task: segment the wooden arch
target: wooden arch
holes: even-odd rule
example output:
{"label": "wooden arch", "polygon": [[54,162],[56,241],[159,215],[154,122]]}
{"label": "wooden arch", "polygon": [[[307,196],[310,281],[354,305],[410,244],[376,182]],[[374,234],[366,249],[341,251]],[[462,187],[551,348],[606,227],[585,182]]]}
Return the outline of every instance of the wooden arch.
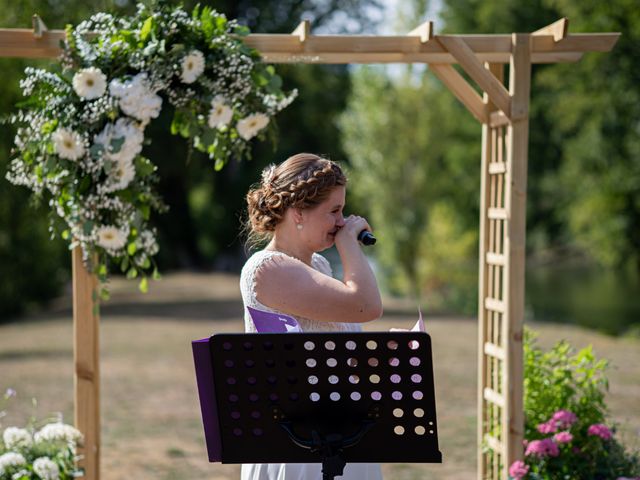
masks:
{"label": "wooden arch", "polygon": [[[244,39],[248,45],[257,49],[268,63],[362,64],[367,63],[425,63],[482,125],[482,152],[479,259],[478,416],[478,479],[508,479],[508,465],[523,456],[523,337],[527,174],[531,67],[533,63],[577,62],[585,52],[608,52],[614,47],[620,33],[568,34],[568,20],[564,18],[535,32],[491,35],[434,35],[433,22],[426,22],[404,36],[311,35],[309,22],[302,22],[292,34],[252,34]],[[78,246],[72,253],[73,273],[75,424],[85,435],[83,466],[88,480],[99,479],[100,442],[99,377],[99,325],[97,278],[84,268]],[[0,57],[47,58],[59,56],[63,30],[48,30],[40,18],[34,15],[33,29],[0,29]],[[457,63],[483,92],[483,96],[452,66]],[[509,67],[509,86],[504,86],[504,66]]]}

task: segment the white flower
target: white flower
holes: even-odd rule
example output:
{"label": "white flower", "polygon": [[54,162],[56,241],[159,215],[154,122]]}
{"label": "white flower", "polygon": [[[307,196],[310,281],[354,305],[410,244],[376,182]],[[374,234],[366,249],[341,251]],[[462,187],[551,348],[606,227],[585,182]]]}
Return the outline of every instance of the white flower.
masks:
{"label": "white flower", "polygon": [[103,226],[96,229],[97,241],[98,245],[108,250],[117,251],[125,246],[127,239],[127,235],[124,231],[113,226]]}
{"label": "white flower", "polygon": [[52,134],[52,139],[54,143],[54,148],[57,154],[62,158],[73,160],[76,160],[83,156],[85,150],[84,147],[82,138],[76,131],[59,128]]}
{"label": "white flower", "polygon": [[72,82],[75,92],[82,98],[89,100],[101,97],[105,93],[107,84],[105,76],[100,69],[92,67],[78,71],[75,75]]}
{"label": "white flower", "polygon": [[48,457],[38,457],[33,463],[33,469],[36,474],[43,480],[58,480],[60,476],[59,468],[57,464]]}
{"label": "white flower", "polygon": [[3,436],[3,440],[6,448],[10,449],[24,447],[28,447],[32,445],[33,441],[31,434],[25,429],[14,427],[9,427],[4,430]]}
{"label": "white flower", "polygon": [[62,423],[50,423],[41,428],[34,436],[35,442],[38,443],[44,442],[65,441],[68,443],[75,443],[82,439],[82,434],[75,427]]}
{"label": "white flower", "polygon": [[138,248],[144,251],[150,255],[155,255],[159,250],[159,248],[155,236],[154,232],[149,230],[143,230],[136,241]]}
{"label": "white flower", "polygon": [[261,113],[257,113],[248,116],[238,122],[236,127],[240,136],[246,140],[248,140],[252,138],[269,123],[269,117]]}
{"label": "white flower", "polygon": [[204,55],[199,50],[194,50],[182,59],[182,71],[181,78],[183,82],[188,84],[192,83],[203,73],[205,66],[205,62]]}
{"label": "white flower", "polygon": [[108,184],[105,188],[105,192],[111,192],[124,189],[128,186],[135,176],[135,168],[132,161],[118,160],[113,167],[110,173]]}
{"label": "white flower", "polygon": [[233,116],[233,111],[225,102],[223,96],[217,96],[211,101],[212,108],[209,114],[208,121],[208,125],[213,128],[224,126],[228,124],[231,120]]}
{"label": "white flower", "polygon": [[26,463],[24,456],[18,453],[9,451],[0,456],[0,476],[4,474],[7,469],[12,468],[23,465]]}
{"label": "white flower", "polygon": [[141,73],[129,80],[124,82],[116,78],[110,82],[109,89],[111,95],[119,99],[119,105],[122,111],[126,114],[147,123],[150,118],[155,118],[159,115],[162,104],[162,98],[154,93],[150,88],[146,73]]}
{"label": "white flower", "polygon": [[[105,150],[105,156],[108,160],[130,162],[140,153],[144,139],[144,132],[132,121],[125,118],[119,118],[115,124],[110,123],[98,134],[94,138],[95,143],[103,145]],[[112,141],[122,138],[123,142],[118,151],[114,152]]]}

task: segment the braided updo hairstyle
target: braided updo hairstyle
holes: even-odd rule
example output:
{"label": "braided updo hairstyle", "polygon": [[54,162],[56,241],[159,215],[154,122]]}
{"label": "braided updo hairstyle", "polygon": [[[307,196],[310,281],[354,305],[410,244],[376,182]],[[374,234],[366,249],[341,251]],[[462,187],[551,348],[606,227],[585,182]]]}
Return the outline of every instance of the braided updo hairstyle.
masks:
{"label": "braided updo hairstyle", "polygon": [[310,153],[300,153],[290,157],[285,161],[277,166],[272,164],[264,169],[262,173],[262,181],[249,191],[246,197],[248,218],[246,227],[249,243],[254,245],[271,237],[278,223],[282,220],[287,209],[291,207],[305,209],[318,205],[329,196],[333,187],[346,185],[347,179],[339,165],[334,162]]}

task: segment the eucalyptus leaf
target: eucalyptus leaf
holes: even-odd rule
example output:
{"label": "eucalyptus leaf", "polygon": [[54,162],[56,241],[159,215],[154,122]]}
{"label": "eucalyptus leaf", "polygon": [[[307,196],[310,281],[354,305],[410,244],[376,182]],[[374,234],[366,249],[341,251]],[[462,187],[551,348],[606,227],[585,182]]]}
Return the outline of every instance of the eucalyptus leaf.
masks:
{"label": "eucalyptus leaf", "polygon": [[116,153],[120,152],[121,149],[126,140],[125,137],[119,137],[111,139],[110,144],[111,149],[110,152],[112,153]]}

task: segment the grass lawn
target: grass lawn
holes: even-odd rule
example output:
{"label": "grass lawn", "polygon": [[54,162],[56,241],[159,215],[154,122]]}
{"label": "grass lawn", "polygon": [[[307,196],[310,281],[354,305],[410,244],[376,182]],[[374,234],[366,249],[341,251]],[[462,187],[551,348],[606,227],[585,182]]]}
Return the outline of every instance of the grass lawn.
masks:
{"label": "grass lawn", "polygon": [[[240,468],[236,465],[208,464],[206,455],[189,341],[216,333],[242,331],[242,311],[237,276],[225,275],[173,274],[151,284],[149,295],[139,294],[134,283],[117,280],[111,285],[112,299],[102,307],[101,340],[102,479],[138,478],[161,479],[238,479]],[[11,386],[19,393],[8,405],[8,416],[0,420],[2,426],[21,425],[32,415],[42,418],[53,412],[61,412],[70,424],[73,418],[73,368],[71,300],[67,297],[59,300],[45,313],[31,316],[18,323],[0,325],[0,393]],[[426,324],[433,341],[440,446],[444,459],[443,465],[413,464],[384,464],[383,470],[387,479],[469,479],[475,476],[477,327],[474,318],[432,318],[427,316]],[[578,348],[592,343],[597,356],[611,360],[609,405],[615,422],[620,425],[620,435],[626,445],[640,449],[640,340],[608,337],[573,326],[535,324],[542,345],[547,347],[562,337]],[[385,330],[391,327],[408,328],[415,322],[416,314],[388,307],[384,319],[365,326],[367,330]],[[37,406],[32,405],[31,398],[37,398]]]}

